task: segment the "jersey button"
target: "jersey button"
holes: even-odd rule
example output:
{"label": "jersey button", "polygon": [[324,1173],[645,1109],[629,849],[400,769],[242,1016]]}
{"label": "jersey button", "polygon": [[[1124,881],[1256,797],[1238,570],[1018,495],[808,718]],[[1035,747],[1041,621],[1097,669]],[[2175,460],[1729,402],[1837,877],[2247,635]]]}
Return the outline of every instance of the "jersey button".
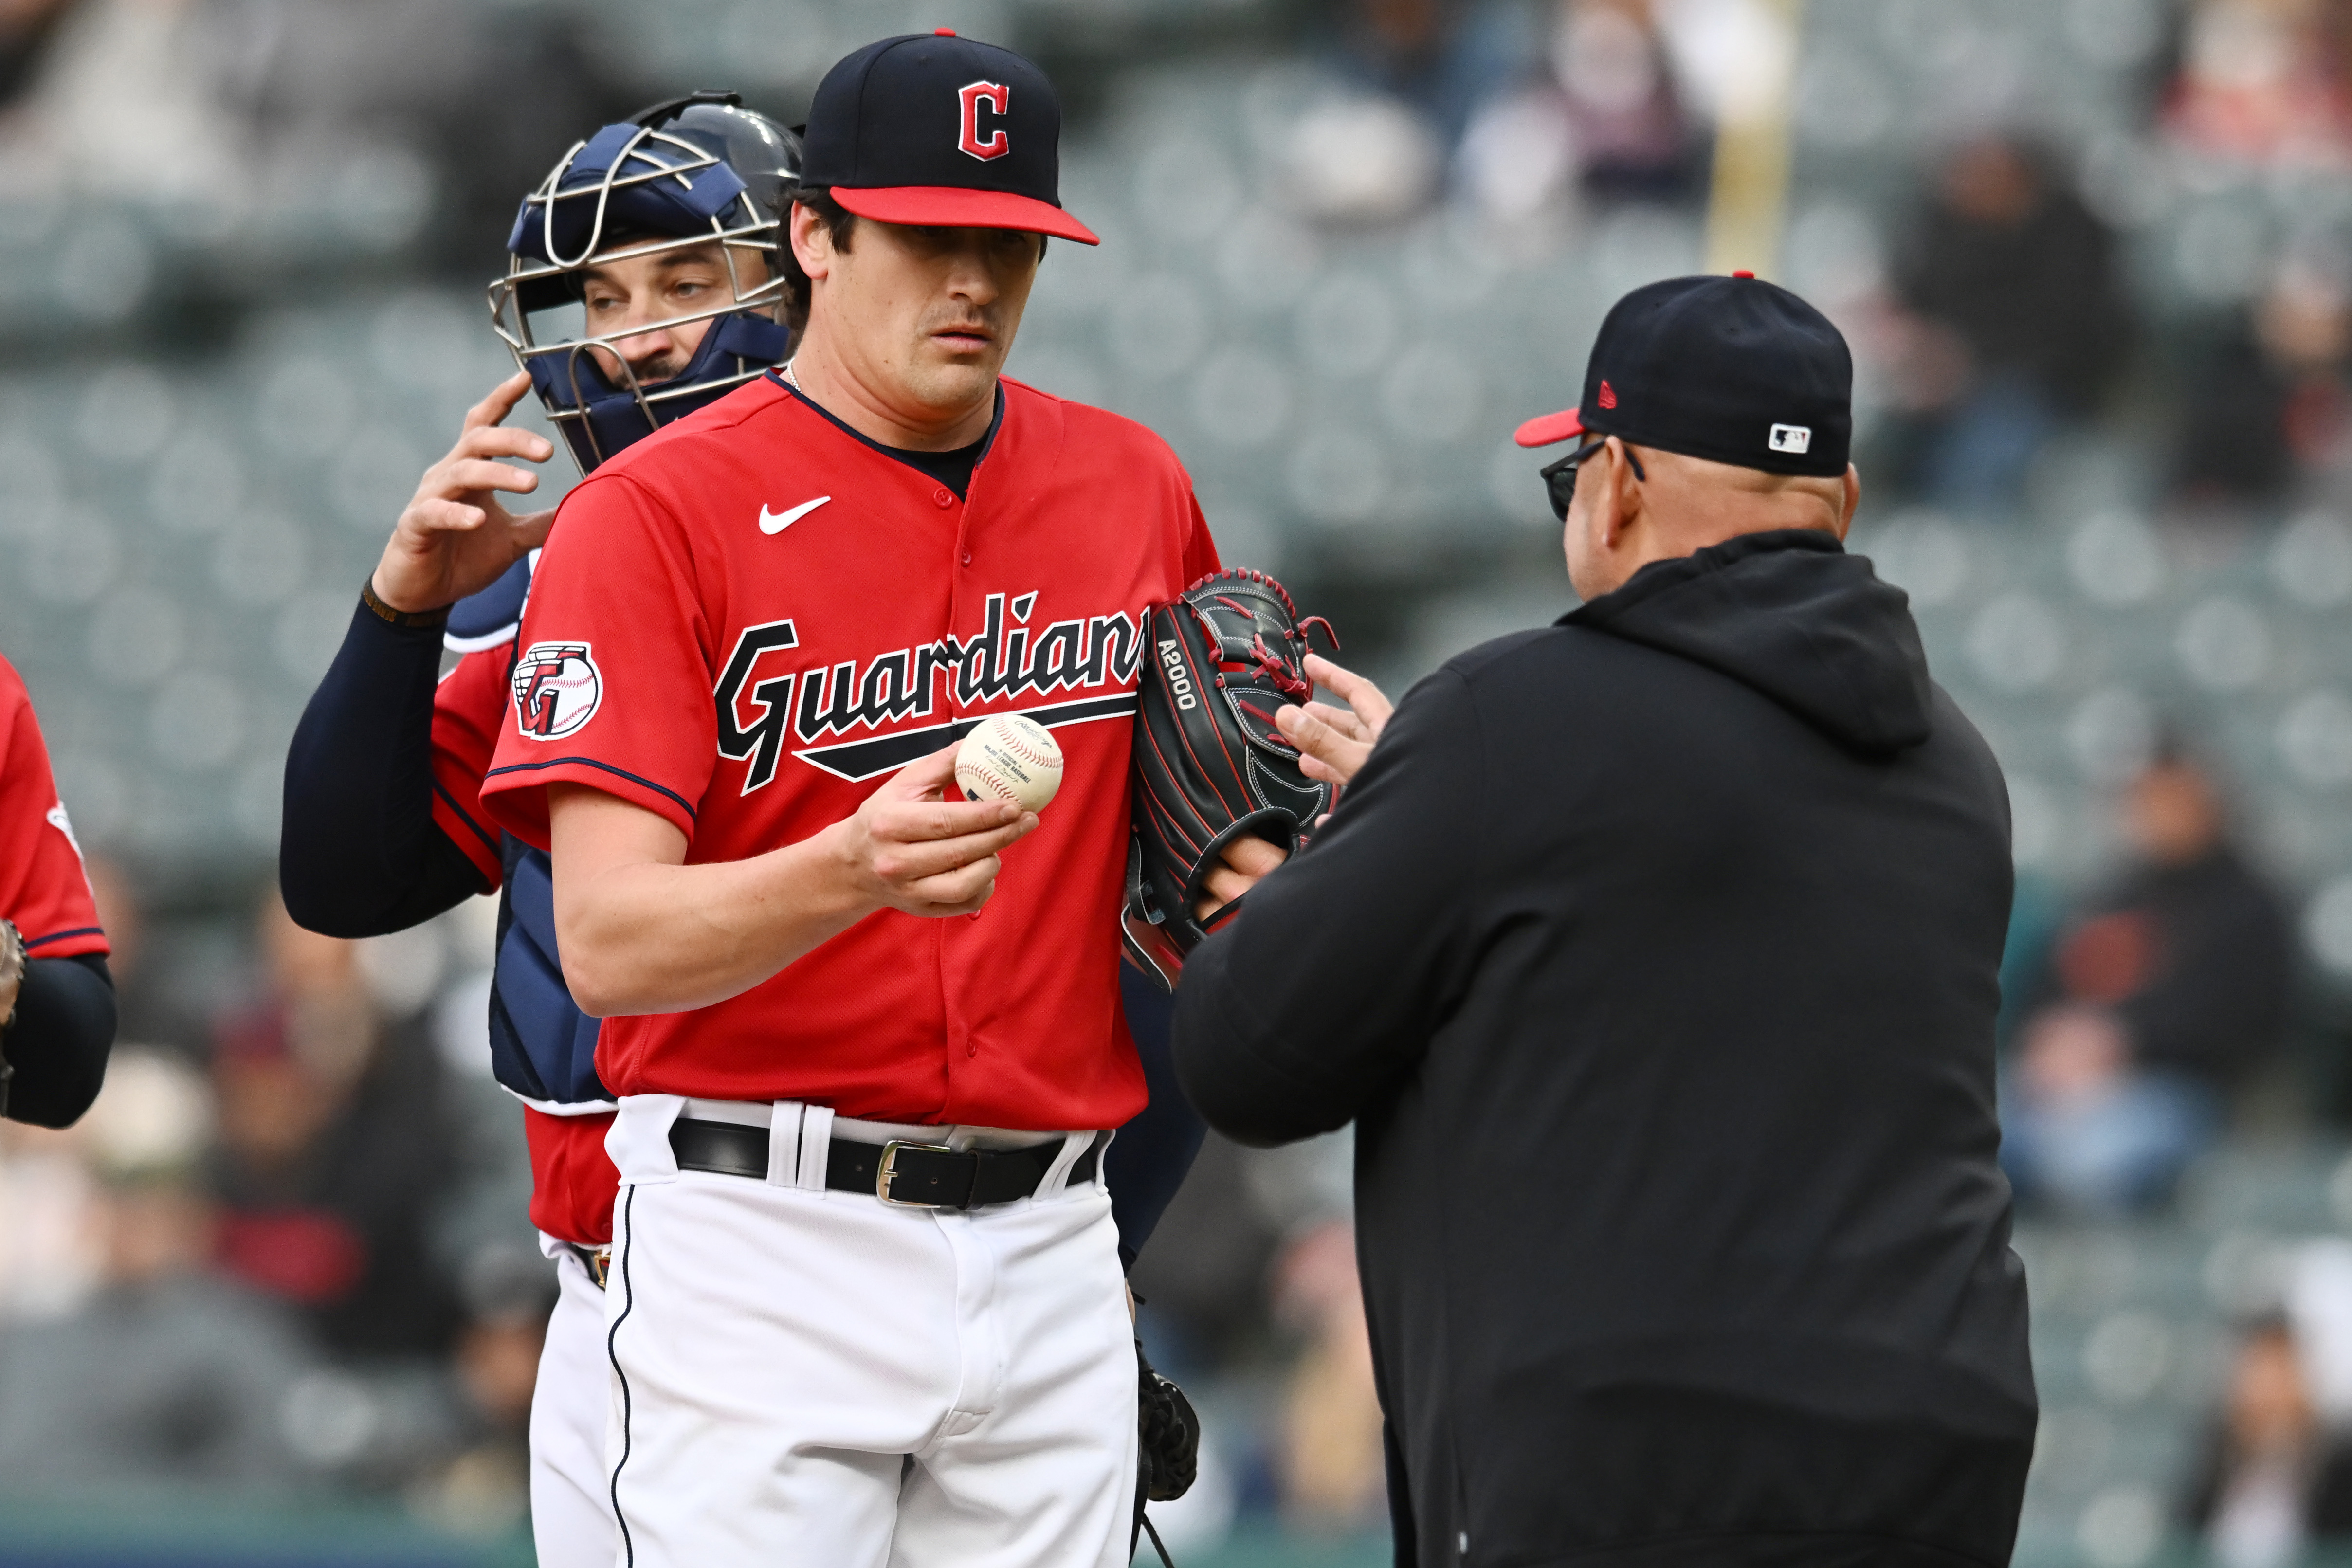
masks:
{"label": "jersey button", "polygon": [[934,500],[937,506],[943,509],[952,506],[955,499],[952,491],[943,486],[935,489]]}
{"label": "jersey button", "polygon": [[971,563],[972,558],[971,552],[967,551],[962,553],[961,558],[962,565],[969,566]]}

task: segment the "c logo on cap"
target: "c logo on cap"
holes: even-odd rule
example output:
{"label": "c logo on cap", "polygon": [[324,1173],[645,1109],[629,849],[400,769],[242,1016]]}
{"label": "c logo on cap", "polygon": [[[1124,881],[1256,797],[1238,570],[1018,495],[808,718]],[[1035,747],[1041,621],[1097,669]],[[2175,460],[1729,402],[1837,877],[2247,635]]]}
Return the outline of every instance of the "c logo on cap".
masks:
{"label": "c logo on cap", "polygon": [[1000,121],[1009,113],[1009,87],[983,80],[969,84],[960,89],[961,118],[960,152],[982,162],[1005,155],[1010,150],[1009,136],[1002,125],[992,128],[984,138],[981,133],[979,118],[982,103],[986,103]]}

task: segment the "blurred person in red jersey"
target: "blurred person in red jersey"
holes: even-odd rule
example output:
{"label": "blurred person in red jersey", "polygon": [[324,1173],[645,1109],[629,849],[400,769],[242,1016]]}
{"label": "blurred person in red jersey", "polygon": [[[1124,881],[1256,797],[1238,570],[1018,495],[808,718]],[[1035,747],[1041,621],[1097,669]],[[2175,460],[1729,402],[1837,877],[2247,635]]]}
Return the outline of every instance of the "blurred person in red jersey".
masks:
{"label": "blurred person in red jersey", "polygon": [[1935,504],[1982,511],[2014,504],[2033,460],[2053,433],[2091,413],[2129,344],[2131,326],[2112,233],[2063,182],[2048,152],[2004,134],[1968,140],[1948,153],[1930,183],[1928,200],[1897,248],[1892,275],[1895,304],[1889,328],[1901,482]]}
{"label": "blurred person in red jersey", "polygon": [[2352,10],[2336,0],[2195,0],[2181,19],[2175,73],[2165,92],[2160,120],[2168,134],[2184,148],[2217,159],[2263,167],[2343,168],[2352,158]]}
{"label": "blurred person in red jersey", "polygon": [[2096,1211],[2160,1203],[2221,1129],[2231,1092],[2277,1048],[2288,1023],[2293,972],[2291,936],[2280,898],[2232,844],[2218,785],[2195,759],[2169,742],[2128,787],[2122,807],[2132,861],[2113,887],[2082,910],[2060,934],[2040,1000],[2021,1027],[2004,1096],[2003,1162],[2021,1196]]}
{"label": "blurred person in red jersey", "polygon": [[354,943],[310,933],[294,924],[273,892],[257,921],[266,976],[259,999],[226,1016],[215,1027],[212,1070],[221,1114],[215,1182],[223,1207],[219,1256],[228,1270],[267,1294],[301,1309],[327,1348],[351,1356],[440,1352],[449,1346],[459,1319],[453,1287],[435,1266],[425,1238],[428,1219],[454,1173],[453,1138],[437,1057],[418,1020],[387,1020],[357,968]]}
{"label": "blurred person in red jersey", "polygon": [[2270,1315],[2248,1326],[2232,1356],[2223,1399],[2199,1451],[2183,1509],[2184,1521],[2202,1536],[2218,1568],[2280,1568],[2301,1560],[2308,1546],[2352,1538],[2352,1444],[2326,1426],[2315,1409],[2300,1345],[2286,1318]]}
{"label": "blurred person in red jersey", "polygon": [[47,751],[26,687],[12,666],[0,658],[0,1117],[52,1129],[69,1125],[87,1110],[99,1093],[116,1028],[115,988],[105,960],[109,951],[68,815],[53,780]]}

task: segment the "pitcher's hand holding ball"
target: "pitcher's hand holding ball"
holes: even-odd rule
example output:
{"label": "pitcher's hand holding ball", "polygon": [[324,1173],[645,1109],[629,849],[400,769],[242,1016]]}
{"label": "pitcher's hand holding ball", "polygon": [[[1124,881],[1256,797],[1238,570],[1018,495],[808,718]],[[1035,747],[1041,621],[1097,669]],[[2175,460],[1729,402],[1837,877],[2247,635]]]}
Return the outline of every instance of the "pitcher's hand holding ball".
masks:
{"label": "pitcher's hand holding ball", "polygon": [[856,813],[837,826],[836,848],[849,865],[851,875],[871,903],[929,918],[977,911],[988,900],[1002,866],[997,853],[1038,826],[1036,815],[1012,800],[967,801],[955,781],[960,748],[950,747],[911,763],[871,795]]}

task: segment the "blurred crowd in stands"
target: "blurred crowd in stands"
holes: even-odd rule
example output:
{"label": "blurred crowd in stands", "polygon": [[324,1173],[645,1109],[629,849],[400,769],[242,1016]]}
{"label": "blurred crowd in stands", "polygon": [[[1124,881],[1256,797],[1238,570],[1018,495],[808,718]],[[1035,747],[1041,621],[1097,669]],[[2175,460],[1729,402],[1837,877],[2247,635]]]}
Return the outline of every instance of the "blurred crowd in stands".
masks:
{"label": "blurred crowd in stands", "polygon": [[[2120,195],[2038,105],[1999,97],[1953,110],[1920,104],[1913,200],[1889,204],[1823,300],[1854,340],[1879,413],[1864,449],[1876,491],[1984,513],[2012,505],[2053,436],[2117,418],[2161,426],[2174,503],[2226,513],[2304,495],[2342,467],[2352,328],[2352,250],[2325,203],[2256,258],[2248,285],[2193,319],[2152,322],[2117,230],[2135,201],[2168,178],[2204,187],[2352,177],[2352,25],[2340,0],[2084,0],[2071,10],[2144,18],[2149,37],[2132,72],[2145,151],[2174,172],[2143,164]],[[467,0],[8,0],[0,5],[0,205],[21,226],[67,196],[118,201],[158,216],[163,239],[131,234],[77,268],[87,319],[107,320],[155,292],[175,331],[199,330],[190,304],[252,284],[357,252],[475,284],[493,273],[511,204],[578,132],[671,87],[644,46],[659,27],[593,0],[485,5]],[[1281,194],[1299,217],[1345,230],[1410,225],[1440,209],[1501,240],[1573,247],[1583,217],[1632,205],[1690,211],[1706,201],[1716,127],[1790,85],[1802,41],[1771,0],[1260,0],[1202,16],[1185,47],[1209,48],[1240,15],[1257,20],[1245,47],[1299,64],[1275,159]],[[791,99],[822,60],[778,52],[774,66],[736,52],[755,95]],[[711,33],[719,54],[741,11],[699,4],[672,12],[677,32]],[[158,279],[144,246],[216,245],[209,265]],[[1057,65],[1086,98],[1110,72],[1081,54]],[[802,30],[845,37],[845,20],[803,6]],[[1029,28],[1069,50],[1085,28]],[[999,16],[1019,36],[1021,0],[1008,0]]]}
{"label": "blurred crowd in stands", "polygon": [[[0,1492],[57,1500],[208,1487],[295,1498],[324,1489],[399,1494],[429,1518],[469,1529],[501,1531],[523,1517],[526,1417],[553,1281],[523,1215],[529,1173],[516,1168],[515,1110],[488,1077],[486,1026],[465,1016],[481,1004],[488,933],[456,919],[384,944],[339,942],[295,928],[272,893],[258,905],[247,942],[215,930],[158,968],[131,882],[110,862],[91,863],[124,1006],[122,1037],[99,1103],[69,1131],[0,1125]],[[187,968],[228,968],[192,980]]]}

